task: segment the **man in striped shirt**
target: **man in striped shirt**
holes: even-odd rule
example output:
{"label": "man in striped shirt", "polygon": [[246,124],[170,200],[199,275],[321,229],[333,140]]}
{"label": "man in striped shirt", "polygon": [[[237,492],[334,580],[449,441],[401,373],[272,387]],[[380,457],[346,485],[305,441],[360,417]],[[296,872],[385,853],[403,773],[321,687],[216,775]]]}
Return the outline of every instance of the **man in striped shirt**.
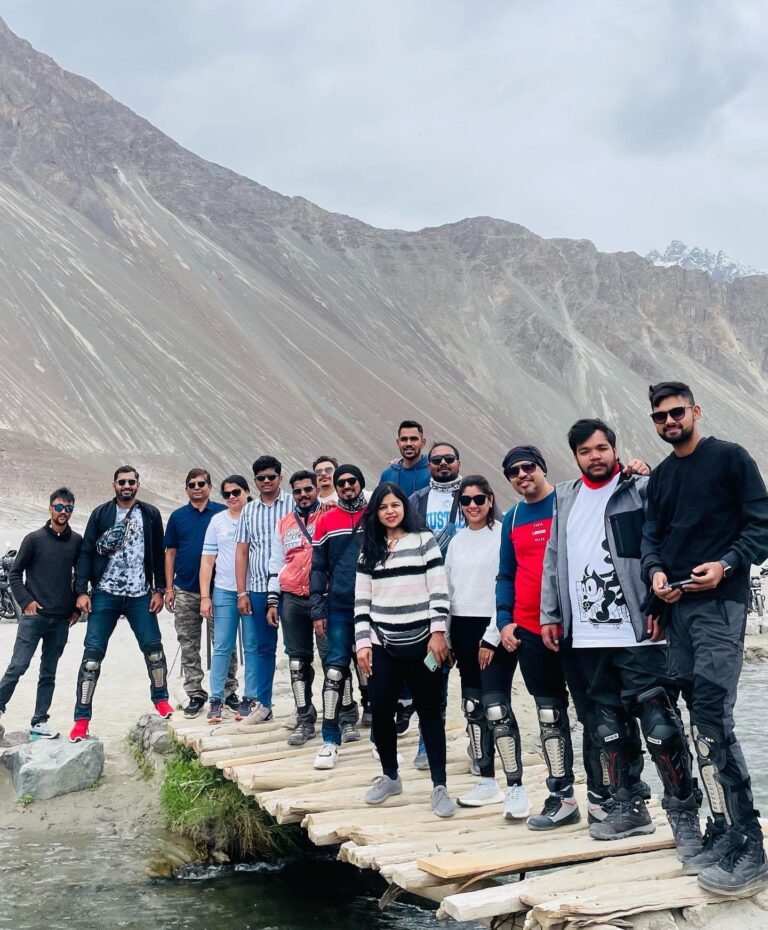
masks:
{"label": "man in striped shirt", "polygon": [[253,462],[253,474],[259,496],[244,507],[240,517],[236,535],[235,569],[238,594],[238,609],[241,615],[252,615],[257,642],[257,694],[244,696],[242,712],[247,709],[246,723],[255,724],[272,719],[272,691],[276,660],[277,638],[277,621],[271,623],[267,617],[269,566],[273,538],[278,521],[292,511],[292,497],[281,489],[281,463],[273,456],[261,456]]}

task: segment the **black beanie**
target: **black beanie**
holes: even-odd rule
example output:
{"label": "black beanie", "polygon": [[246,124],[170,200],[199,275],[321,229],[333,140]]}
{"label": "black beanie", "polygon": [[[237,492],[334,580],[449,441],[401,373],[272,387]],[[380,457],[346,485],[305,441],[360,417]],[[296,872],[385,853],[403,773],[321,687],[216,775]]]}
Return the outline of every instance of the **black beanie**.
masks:
{"label": "black beanie", "polygon": [[360,468],[351,464],[343,464],[336,468],[333,475],[334,488],[337,485],[338,479],[341,475],[349,474],[353,475],[359,482],[362,491],[365,487],[365,480],[362,472]]}
{"label": "black beanie", "polygon": [[541,467],[542,471],[547,472],[547,468],[545,460],[540,450],[536,447],[532,445],[523,445],[514,447],[508,451],[504,458],[502,465],[503,471],[506,478],[508,470],[514,463],[528,460],[533,462]]}

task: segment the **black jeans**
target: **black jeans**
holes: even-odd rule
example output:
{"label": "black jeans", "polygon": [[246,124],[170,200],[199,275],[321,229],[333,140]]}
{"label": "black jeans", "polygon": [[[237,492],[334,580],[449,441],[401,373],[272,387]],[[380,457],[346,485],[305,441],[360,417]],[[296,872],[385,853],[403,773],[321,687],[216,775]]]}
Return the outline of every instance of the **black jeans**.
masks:
{"label": "black jeans", "polygon": [[282,592],[281,621],[285,652],[290,657],[312,663],[314,653],[313,640],[316,641],[319,656],[324,666],[328,647],[328,637],[315,637],[313,631],[313,624],[310,613],[309,598],[286,592]]}
{"label": "black jeans", "polygon": [[392,778],[397,777],[397,737],[395,722],[398,700],[403,682],[408,684],[419,719],[428,759],[433,785],[446,785],[446,749],[445,726],[441,711],[443,676],[440,671],[430,672],[424,664],[423,657],[412,659],[395,658],[378,645],[373,645],[372,672],[368,682],[372,716],[372,726],[376,736],[376,746],[379,752],[383,773]]}
{"label": "black jeans", "polygon": [[19,680],[27,670],[37,648],[38,642],[42,641],[41,657],[35,711],[31,721],[32,725],[47,721],[55,686],[55,680],[58,663],[68,639],[69,625],[67,618],[49,617],[39,612],[33,616],[23,616],[19,623],[11,661],[0,683],[0,712],[4,712],[8,702],[12,696]]}

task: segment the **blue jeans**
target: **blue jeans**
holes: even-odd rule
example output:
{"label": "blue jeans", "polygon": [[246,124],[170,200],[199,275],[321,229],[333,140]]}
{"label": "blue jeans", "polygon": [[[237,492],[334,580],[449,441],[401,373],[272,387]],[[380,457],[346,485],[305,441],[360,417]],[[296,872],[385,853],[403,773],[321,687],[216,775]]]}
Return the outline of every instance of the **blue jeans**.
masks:
{"label": "blue jeans", "polygon": [[247,696],[255,699],[266,707],[272,707],[272,693],[276,662],[278,630],[267,623],[266,615],[267,601],[267,592],[248,592],[253,614],[243,618],[244,642],[246,626],[250,627],[249,634],[253,636],[254,644],[254,674],[250,677],[246,663],[245,679]]}
{"label": "blue jeans", "polygon": [[[327,673],[328,668],[334,668],[343,672],[345,679],[350,673],[349,668],[354,649],[354,612],[352,608],[346,610],[328,609],[326,628],[328,648],[325,660],[326,676],[323,688],[323,698],[324,710],[322,728],[322,741],[341,745],[341,732],[339,717],[342,701],[342,695],[334,684],[330,682]],[[326,692],[334,692],[333,701],[326,700]],[[333,705],[332,712],[325,713],[329,703]]]}
{"label": "blue jeans", "polygon": [[214,586],[212,598],[214,617],[214,643],[211,664],[209,685],[212,699],[224,700],[231,658],[236,642],[238,628],[241,624],[244,662],[245,695],[253,695],[256,689],[255,671],[256,661],[256,645],[253,633],[253,624],[249,623],[250,617],[240,617],[237,608],[237,592],[220,589]]}

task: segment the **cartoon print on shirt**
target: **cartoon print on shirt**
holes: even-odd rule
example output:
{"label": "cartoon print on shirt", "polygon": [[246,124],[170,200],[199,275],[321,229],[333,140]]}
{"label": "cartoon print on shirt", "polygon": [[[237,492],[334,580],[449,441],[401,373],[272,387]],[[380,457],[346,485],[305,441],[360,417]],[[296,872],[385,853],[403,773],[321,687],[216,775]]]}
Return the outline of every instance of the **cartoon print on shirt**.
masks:
{"label": "cartoon print on shirt", "polygon": [[627,605],[615,571],[606,539],[601,547],[604,552],[603,565],[595,567],[590,564],[585,566],[582,579],[577,584],[577,604],[579,611],[579,621],[594,624],[619,624],[630,619]]}

